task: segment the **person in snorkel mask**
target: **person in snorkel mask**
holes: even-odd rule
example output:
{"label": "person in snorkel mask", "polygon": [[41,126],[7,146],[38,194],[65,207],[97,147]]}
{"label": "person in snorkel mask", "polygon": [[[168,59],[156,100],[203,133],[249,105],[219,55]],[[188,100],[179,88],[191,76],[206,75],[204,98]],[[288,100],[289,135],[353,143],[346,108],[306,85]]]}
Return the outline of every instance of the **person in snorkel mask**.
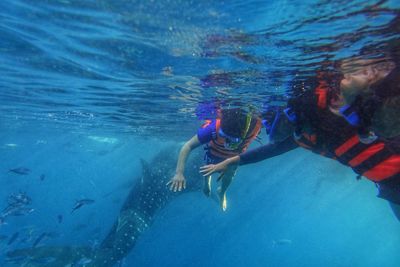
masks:
{"label": "person in snorkel mask", "polygon": [[[205,145],[205,160],[207,164],[216,164],[223,161],[228,158],[238,155],[246,150],[259,133],[262,125],[260,118],[251,112],[247,112],[240,108],[234,108],[230,109],[222,109],[216,119],[212,120],[207,120],[190,140],[185,143],[180,152],[177,164],[175,176],[167,183],[173,192],[184,190],[186,186],[186,181],[184,175],[184,171],[186,160],[191,151],[201,145]],[[227,207],[226,192],[236,172],[236,166],[232,166],[218,177],[217,181],[221,181],[221,185],[218,191],[220,202],[220,206],[224,212]],[[211,195],[211,174],[205,178],[203,191],[207,197]]]}
{"label": "person in snorkel mask", "polygon": [[[286,108],[276,108],[274,116],[269,115],[264,117],[271,123],[265,123],[267,130],[270,129],[269,136],[273,136],[273,142],[245,152],[217,164],[209,164],[201,167],[200,172],[206,177],[216,172],[222,173],[233,166],[251,164],[280,155],[300,147],[311,151],[322,156],[336,160],[342,164],[349,167],[355,172],[357,179],[364,177],[374,182],[378,190],[378,197],[387,200],[396,217],[400,222],[400,138],[398,130],[398,126],[388,134],[383,135],[383,131],[378,132],[379,128],[362,120],[370,114],[363,113],[363,102],[355,107],[360,109],[343,110],[344,104],[351,103],[359,96],[365,96],[368,88],[365,77],[369,74],[363,70],[359,72],[348,72],[343,75],[337,75],[328,71],[319,71],[316,76],[306,82],[312,86],[307,90],[302,90],[288,100]],[[386,98],[382,101],[381,110],[376,111],[392,119],[387,122],[399,119],[389,112],[388,103],[396,110],[399,106],[386,101],[391,101],[391,95],[385,89],[389,88],[392,93],[398,92],[396,80],[383,79],[392,83],[386,85],[381,83],[373,92],[381,96],[384,92]],[[393,70],[386,77],[399,78]],[[390,71],[391,65],[379,66]],[[353,100],[349,98],[350,93],[355,96]],[[377,132],[377,135],[373,134],[370,129]],[[272,124],[275,127],[267,127]]]}
{"label": "person in snorkel mask", "polygon": [[400,111],[400,70],[393,59],[388,56],[371,58],[355,57],[344,60],[341,64],[341,70],[343,74],[343,78],[340,83],[340,91],[343,96],[344,102],[339,111],[351,125],[358,127],[360,139],[364,142],[373,142],[378,136],[391,139],[399,135],[400,129],[400,118],[398,115]]}

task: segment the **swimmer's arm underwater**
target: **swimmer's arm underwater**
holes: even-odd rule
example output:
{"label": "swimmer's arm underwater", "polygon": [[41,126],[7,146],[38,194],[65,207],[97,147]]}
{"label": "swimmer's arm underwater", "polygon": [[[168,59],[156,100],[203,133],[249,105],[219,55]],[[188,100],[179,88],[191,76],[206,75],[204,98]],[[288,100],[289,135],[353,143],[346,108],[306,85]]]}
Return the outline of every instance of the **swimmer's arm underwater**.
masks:
{"label": "swimmer's arm underwater", "polygon": [[201,144],[197,135],[195,135],[188,141],[187,141],[181,149],[178,159],[175,176],[166,184],[170,186],[170,190],[175,191],[173,192],[180,191],[186,188],[186,181],[184,176],[184,172],[186,161],[191,151],[201,145]]}
{"label": "swimmer's arm underwater", "polygon": [[300,146],[294,141],[292,136],[291,136],[278,143],[265,145],[233,157],[229,158],[218,164],[213,164],[202,166],[200,169],[200,173],[204,176],[208,176],[216,172],[224,172],[229,166],[234,165],[244,165],[257,162],[276,156],[280,155],[294,149]]}
{"label": "swimmer's arm underwater", "polygon": [[280,142],[271,144],[264,145],[246,152],[239,155],[240,159],[239,165],[244,165],[257,162],[286,153],[300,146],[294,141],[292,135]]}

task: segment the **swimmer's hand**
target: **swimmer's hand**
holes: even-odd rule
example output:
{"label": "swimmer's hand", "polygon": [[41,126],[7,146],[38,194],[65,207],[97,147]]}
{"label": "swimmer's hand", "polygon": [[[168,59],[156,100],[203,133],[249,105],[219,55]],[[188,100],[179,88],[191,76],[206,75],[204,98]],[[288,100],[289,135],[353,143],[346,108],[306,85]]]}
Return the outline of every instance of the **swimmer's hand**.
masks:
{"label": "swimmer's hand", "polygon": [[206,177],[212,175],[213,173],[220,172],[224,173],[226,170],[229,164],[225,163],[227,161],[224,161],[218,164],[211,164],[203,166],[200,167],[200,173],[204,176]]}
{"label": "swimmer's hand", "polygon": [[168,186],[169,184],[170,188],[169,189],[174,192],[181,191],[186,188],[186,181],[184,175],[181,173],[176,173],[174,177],[166,184]]}
{"label": "swimmer's hand", "polygon": [[222,178],[223,175],[229,166],[237,164],[240,160],[240,158],[239,156],[235,156],[235,157],[230,158],[223,161],[217,164],[211,164],[200,167],[200,173],[205,177],[214,174],[212,173],[220,172],[222,173],[218,180]]}

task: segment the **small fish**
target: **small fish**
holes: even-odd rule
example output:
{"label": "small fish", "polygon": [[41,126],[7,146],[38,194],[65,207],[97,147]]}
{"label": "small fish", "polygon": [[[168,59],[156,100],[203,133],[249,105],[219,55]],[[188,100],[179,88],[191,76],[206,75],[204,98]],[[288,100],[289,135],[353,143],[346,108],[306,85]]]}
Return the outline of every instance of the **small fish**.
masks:
{"label": "small fish", "polygon": [[47,233],[42,233],[34,242],[32,246],[32,248],[35,248],[43,239],[47,237]]}
{"label": "small fish", "polygon": [[17,144],[13,143],[8,143],[3,145],[5,145],[5,146],[14,148],[18,146]]}
{"label": "small fish", "polygon": [[63,217],[61,214],[57,216],[57,220],[60,225],[63,221]]}
{"label": "small fish", "polygon": [[95,190],[97,190],[97,187],[93,180],[89,180],[90,184],[92,185]]}
{"label": "small fish", "polygon": [[4,213],[4,216],[23,216],[31,213],[35,210],[33,208],[23,207],[15,207],[15,208],[11,210],[6,213]]}
{"label": "small fish", "polygon": [[290,245],[292,244],[292,240],[288,239],[280,239],[276,240],[273,240],[272,242],[272,246],[274,247],[278,245]]}
{"label": "small fish", "polygon": [[20,193],[15,193],[11,194],[8,198],[8,203],[10,206],[21,205],[27,205],[31,204],[32,201],[30,197],[24,192],[18,192]]}
{"label": "small fish", "polygon": [[83,206],[86,205],[94,203],[95,201],[91,199],[82,199],[78,201],[77,200],[71,212],[72,213]]}
{"label": "small fish", "polygon": [[15,232],[11,237],[8,242],[7,245],[11,245],[18,237],[19,236],[19,232]]}
{"label": "small fish", "polygon": [[17,167],[19,168],[10,169],[9,172],[11,172],[21,175],[28,175],[31,171],[30,169],[23,167]]}
{"label": "small fish", "polygon": [[44,181],[46,177],[45,178],[45,174],[41,174],[40,177],[40,181]]}

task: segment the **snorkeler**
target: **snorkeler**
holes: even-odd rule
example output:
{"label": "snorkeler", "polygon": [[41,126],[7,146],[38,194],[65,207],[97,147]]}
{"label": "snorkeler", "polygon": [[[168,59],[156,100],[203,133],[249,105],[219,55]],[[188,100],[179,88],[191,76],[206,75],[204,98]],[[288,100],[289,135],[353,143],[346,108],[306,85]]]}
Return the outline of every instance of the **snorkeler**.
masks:
{"label": "snorkeler", "polygon": [[[183,190],[186,186],[186,181],[184,175],[184,170],[187,157],[192,150],[204,144],[206,152],[205,159],[207,164],[216,164],[226,159],[237,155],[244,152],[250,144],[257,136],[261,128],[261,121],[256,115],[251,112],[246,112],[240,108],[234,108],[232,109],[223,109],[220,113],[220,118],[213,120],[209,120],[198,130],[197,134],[184,144],[180,152],[177,164],[175,176],[167,183],[174,192]],[[220,206],[224,212],[227,207],[226,192],[236,172],[236,165],[226,170],[217,180],[222,182],[218,192],[220,200]],[[211,174],[205,177],[203,192],[209,197],[211,193]]]}
{"label": "snorkeler", "polygon": [[279,155],[294,149],[300,146],[323,156],[338,160],[341,163],[352,168],[358,174],[357,178],[365,177],[375,182],[379,190],[378,197],[388,200],[396,216],[400,221],[400,139],[399,132],[389,140],[378,136],[371,142],[363,142],[359,135],[359,128],[352,125],[340,114],[339,109],[343,101],[339,91],[329,87],[326,81],[320,79],[318,87],[313,91],[309,91],[289,100],[287,109],[282,112],[286,116],[280,116],[281,120],[277,127],[285,130],[278,130],[280,136],[275,135],[277,141],[228,159],[218,164],[211,164],[201,167],[200,171],[205,177],[217,172],[224,172],[228,167],[253,163]]}
{"label": "snorkeler", "polygon": [[340,83],[340,90],[345,104],[340,108],[340,112],[350,124],[357,127],[360,137],[366,141],[371,140],[372,142],[377,135],[386,138],[392,138],[399,135],[400,129],[400,116],[398,116],[400,109],[400,70],[393,59],[389,56],[384,56],[366,59],[365,56],[363,58],[359,57],[355,57],[344,60],[341,64],[341,70],[344,76]]}

